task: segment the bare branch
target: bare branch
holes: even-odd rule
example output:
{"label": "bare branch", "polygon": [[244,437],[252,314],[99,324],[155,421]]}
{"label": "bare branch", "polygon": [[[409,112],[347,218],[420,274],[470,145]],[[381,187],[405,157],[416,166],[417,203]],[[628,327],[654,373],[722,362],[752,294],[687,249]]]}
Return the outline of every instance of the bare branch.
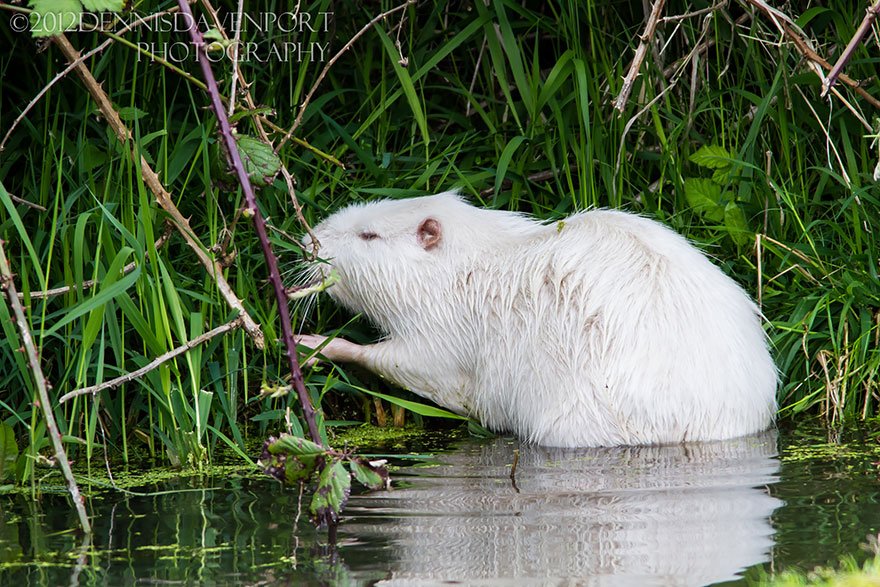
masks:
{"label": "bare branch", "polygon": [[[65,294],[72,290],[85,291],[95,286],[98,280],[86,280],[81,284],[56,288],[43,291],[32,291],[29,295],[29,299],[39,299],[52,297]],[[172,227],[169,224],[164,233],[153,245],[156,250],[160,249],[167,241],[170,237]],[[137,262],[131,262],[122,268],[122,274],[125,275],[136,269]],[[20,299],[24,299],[24,293],[20,292],[17,294]]]}
{"label": "bare branch", "polygon": [[654,35],[657,26],[660,21],[660,15],[666,0],[656,0],[650,14],[643,34],[641,35],[639,44],[629,70],[624,80],[620,93],[614,103],[614,108],[622,113],[624,110],[633,86]]}
{"label": "bare branch", "polygon": [[259,325],[248,313],[224,277],[222,267],[207,254],[206,249],[194,234],[187,220],[179,211],[156,173],[145,158],[137,153],[131,139],[131,132],[122,121],[106,93],[79,58],[79,53],[70,43],[66,36],[62,34],[52,37],[52,41],[60,48],[69,62],[76,64],[76,71],[119,140],[124,144],[132,145],[132,155],[139,166],[144,182],[154,194],[158,203],[169,215],[174,225],[216,283],[219,291],[230,307],[238,312],[242,319],[244,328],[258,348],[264,348],[264,337]]}
{"label": "bare branch", "polygon": [[[46,208],[40,205],[25,199],[16,196],[12,194],[8,194],[13,201],[17,203],[37,210],[42,212],[46,212]],[[2,146],[0,146],[0,150],[2,150]]]}
{"label": "bare branch", "polygon": [[841,55],[828,74],[822,85],[822,91],[820,95],[824,98],[828,93],[830,89],[836,82],[841,73],[851,58],[856,48],[871,29],[872,25],[874,21],[880,13],[880,0],[876,0],[875,4],[866,10],[866,14],[857,30]]}
{"label": "bare branch", "polygon": [[[813,70],[816,75],[824,80],[819,66],[826,70],[832,70],[832,65],[816,52],[802,34],[798,30],[795,24],[789,17],[772,7],[762,0],[740,0],[755,7],[773,22],[785,36],[791,40],[798,51],[814,65]],[[875,108],[880,110],[880,101],[871,95],[854,80],[840,72],[838,79],[853,89],[857,94],[868,102]]]}
{"label": "bare branch", "polygon": [[48,394],[49,385],[42,371],[36,349],[30,331],[26,316],[17,296],[11,270],[6,257],[2,240],[0,240],[0,289],[4,289],[24,345],[36,385],[39,405],[43,413],[48,431],[55,453],[55,457],[67,482],[69,491],[80,521],[83,531],[88,535],[92,532],[85,506],[77,484],[70,467],[53,412],[53,407]]}
{"label": "bare branch", "polygon": [[96,385],[71,391],[61,397],[58,403],[63,403],[69,400],[83,395],[94,394],[106,389],[111,389],[123,384],[142,377],[146,374],[172,359],[220,335],[240,327],[243,319],[239,316],[231,321],[207,332],[178,347],[159,356],[143,367],[119,377]]}

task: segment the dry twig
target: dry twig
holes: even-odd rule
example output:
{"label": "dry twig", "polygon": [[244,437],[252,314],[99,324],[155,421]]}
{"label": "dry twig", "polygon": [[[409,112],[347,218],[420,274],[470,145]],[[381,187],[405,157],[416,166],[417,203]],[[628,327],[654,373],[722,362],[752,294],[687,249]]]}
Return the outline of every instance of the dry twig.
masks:
{"label": "dry twig", "polygon": [[42,371],[38,356],[24,311],[19,301],[12,276],[12,272],[6,257],[2,241],[0,241],[0,289],[5,289],[8,302],[13,312],[17,326],[23,341],[24,350],[27,354],[33,376],[36,384],[38,399],[37,403],[43,412],[47,430],[55,452],[55,457],[67,482],[70,494],[79,518],[80,524],[84,532],[88,535],[92,532],[89,520],[85,508],[84,501],[70,467],[53,412],[53,407],[48,394],[49,385]]}
{"label": "dry twig", "polygon": [[139,378],[168,361],[220,335],[240,327],[243,319],[239,316],[231,321],[207,332],[159,356],[143,367],[119,377],[96,385],[71,391],[61,397],[58,403],[63,403],[76,397],[89,394],[93,395],[105,389],[110,389]]}
{"label": "dry twig", "polygon": [[[795,24],[787,15],[772,7],[762,0],[741,0],[757,9],[774,23],[785,36],[791,40],[798,51],[814,66],[813,71],[825,81],[820,68],[831,71],[832,65],[816,52],[799,30]],[[857,81],[850,78],[841,72],[837,78],[854,90],[857,94],[868,102],[875,108],[880,110],[880,100],[874,97],[861,87]]]}
{"label": "dry twig", "polygon": [[665,1],[666,0],[656,0],[650,14],[643,34],[641,35],[639,44],[629,70],[625,78],[620,92],[614,103],[614,108],[622,113],[624,110],[636,78],[638,74],[656,30]]}
{"label": "dry twig", "polygon": [[[29,299],[39,299],[52,297],[65,294],[72,290],[85,291],[95,286],[99,282],[96,280],[87,280],[80,284],[60,287],[43,291],[32,291],[29,295]],[[165,233],[153,244],[156,250],[160,249],[167,241],[170,237],[171,231],[171,226],[167,225]],[[123,267],[122,274],[125,275],[134,270],[137,266],[137,262],[131,262]],[[24,293],[20,292],[18,294],[19,299],[24,299]]]}
{"label": "dry twig", "polygon": [[874,21],[880,13],[880,0],[877,0],[874,5],[867,9],[865,17],[857,30],[843,52],[828,74],[822,85],[821,97],[825,97],[831,88],[836,82],[842,71],[851,58],[856,48],[861,42],[871,28]]}
{"label": "dry twig", "polygon": [[231,308],[239,312],[243,327],[258,348],[264,348],[264,338],[260,326],[248,313],[223,275],[223,268],[208,255],[205,248],[194,234],[187,220],[179,211],[156,173],[143,156],[139,155],[131,141],[131,132],[122,121],[106,93],[81,60],[79,52],[72,46],[66,36],[62,34],[52,37],[52,41],[60,48],[69,62],[76,63],[76,71],[97,104],[105,119],[121,142],[132,146],[132,155],[139,164],[144,182],[153,193],[158,203],[169,215],[175,227],[182,235],[201,263],[205,267],[216,283],[219,291]]}

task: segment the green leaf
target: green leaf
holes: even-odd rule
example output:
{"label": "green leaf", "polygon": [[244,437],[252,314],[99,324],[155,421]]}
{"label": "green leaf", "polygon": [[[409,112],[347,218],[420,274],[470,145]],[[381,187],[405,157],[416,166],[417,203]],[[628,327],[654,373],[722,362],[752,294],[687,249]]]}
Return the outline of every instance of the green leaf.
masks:
{"label": "green leaf", "polygon": [[430,133],[428,127],[427,119],[422,108],[422,103],[415,88],[413,80],[408,70],[400,62],[400,55],[390,38],[380,27],[377,31],[380,39],[387,52],[389,59],[401,85],[401,88],[412,111],[413,119],[416,123],[421,133],[424,144],[427,146],[430,141]]}
{"label": "green leaf", "polygon": [[733,202],[729,202],[724,209],[724,226],[733,240],[738,246],[742,246],[750,242],[753,234],[749,229],[742,208]]}
{"label": "green leaf", "polygon": [[30,0],[29,5],[33,11],[30,16],[31,32],[34,37],[45,37],[57,35],[78,25],[83,8],[79,0]]}
{"label": "green leaf", "polygon": [[225,40],[222,35],[217,28],[213,27],[203,33],[203,37],[205,40],[216,41],[223,41]]}
{"label": "green leaf", "polygon": [[295,485],[309,480],[317,470],[318,458],[326,452],[323,448],[305,439],[285,434],[281,439],[269,438],[264,444],[258,463],[265,473],[286,485]]}
{"label": "green leaf", "polygon": [[269,453],[274,454],[284,453],[296,456],[315,456],[325,454],[326,450],[321,446],[307,439],[287,434],[284,434],[277,440],[270,438],[268,449]]}
{"label": "green leaf", "polygon": [[255,138],[245,135],[238,135],[236,139],[240,155],[245,166],[246,172],[253,183],[265,187],[273,182],[281,167],[281,161],[270,146]]}
{"label": "green leaf", "polygon": [[10,475],[14,470],[14,466],[19,454],[19,450],[16,442],[13,428],[7,424],[0,422],[0,480],[2,480]]}
{"label": "green leaf", "polygon": [[731,175],[732,170],[733,172],[733,166],[716,169],[714,170],[712,176],[712,181],[720,185],[725,185],[729,182]]}
{"label": "green leaf", "polygon": [[710,219],[718,222],[722,221],[724,217],[724,207],[720,204],[722,193],[722,187],[709,179],[701,178],[691,178],[685,180],[684,185],[686,199],[691,207],[700,214],[705,216]]}
{"label": "green leaf", "polygon": [[389,477],[386,467],[376,467],[371,464],[365,459],[361,458],[350,460],[349,465],[350,469],[356,480],[370,489],[376,490],[387,488],[389,484]]}
{"label": "green leaf", "polygon": [[341,462],[337,461],[330,465],[325,466],[319,477],[318,486],[311,501],[310,510],[314,522],[317,526],[322,527],[328,524],[336,524],[348,498],[351,486],[351,477]]}
{"label": "green leaf", "polygon": [[416,414],[428,417],[439,417],[451,419],[467,420],[467,417],[456,414],[447,410],[399,398],[370,390],[365,388],[354,386],[349,386],[352,388],[369,395],[383,399],[393,404],[404,408]]}
{"label": "green leaf", "polygon": [[496,174],[495,189],[495,196],[499,194],[509,166],[514,155],[519,146],[526,140],[526,136],[516,136],[506,145],[499,160]]}
{"label": "green leaf", "polygon": [[118,114],[121,119],[126,122],[130,122],[139,120],[148,116],[147,112],[142,110],[135,107],[123,107],[118,109]]}
{"label": "green leaf", "polygon": [[81,0],[84,7],[88,10],[94,12],[121,12],[124,8],[125,0]]}
{"label": "green leaf", "polygon": [[733,156],[723,147],[716,145],[705,145],[689,157],[690,161],[702,167],[713,169],[725,169],[731,167],[733,160]]}

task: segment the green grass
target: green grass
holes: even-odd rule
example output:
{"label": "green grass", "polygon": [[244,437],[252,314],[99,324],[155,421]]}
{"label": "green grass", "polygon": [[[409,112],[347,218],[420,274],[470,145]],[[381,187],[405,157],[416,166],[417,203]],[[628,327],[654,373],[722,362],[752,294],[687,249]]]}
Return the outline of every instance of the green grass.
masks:
{"label": "green grass", "polygon": [[805,572],[790,570],[760,579],[755,584],[765,587],[875,587],[880,585],[880,559],[875,555],[860,566],[853,558],[844,558],[837,569],[824,567]]}
{"label": "green grass", "polygon": [[[780,392],[783,416],[819,411],[841,419],[877,414],[880,320],[880,280],[877,276],[880,194],[872,177],[877,158],[875,111],[848,88],[840,91],[875,129],[869,130],[837,99],[819,99],[819,82],[790,43],[780,43],[774,23],[759,15],[732,26],[745,10],[736,2],[723,11],[660,25],[661,61],[650,51],[622,116],[611,108],[643,27],[642,2],[514,2],[466,3],[427,2],[409,8],[398,35],[399,13],[366,34],[335,64],[307,109],[296,135],[314,148],[288,143],[279,154],[297,180],[297,194],[311,223],[350,201],[418,195],[456,186],[480,206],[527,211],[550,220],[592,206],[620,207],[660,219],[695,242],[761,301],[784,384]],[[0,159],[0,229],[56,396],[127,373],[232,317],[212,280],[177,233],[158,251],[152,245],[164,231],[164,216],[140,178],[140,170],[108,129],[82,84],[72,74],[51,88],[12,135]],[[172,464],[203,466],[221,445],[243,447],[247,438],[283,429],[287,409],[298,410],[292,396],[261,398],[260,389],[283,384],[285,364],[262,256],[248,221],[232,222],[242,201],[240,191],[221,181],[215,127],[203,90],[177,72],[142,58],[131,47],[117,43],[87,62],[133,132],[137,147],[155,169],[205,247],[229,241],[225,252],[235,252],[225,276],[265,332],[269,347],[260,352],[237,330],[116,389],[56,406],[56,414],[73,457],[102,467],[104,456],[127,461],[133,443]],[[22,453],[4,475],[21,483],[35,480],[35,455],[48,452],[42,416],[33,408],[34,386],[6,305],[0,303],[0,420],[13,428]],[[32,40],[7,28],[0,29],[0,129],[7,129],[19,112],[64,66],[55,46],[37,54]],[[274,123],[288,129],[323,63],[270,60],[242,64],[256,102],[275,110]],[[394,394],[378,381],[349,372],[308,371],[307,384],[328,420],[370,420],[376,405],[361,389]],[[864,16],[863,6],[836,0],[821,8],[804,2],[785,5],[822,53],[832,62]],[[291,275],[300,252],[293,236],[301,233],[282,180],[278,179],[258,195],[277,250]],[[336,8],[332,30],[304,31],[295,41],[332,43],[331,55],[379,10],[325,0],[302,5],[310,15]],[[368,341],[372,331],[321,300],[314,307],[296,306],[296,326]],[[846,72],[880,97],[875,50],[859,47]],[[46,299],[33,296],[42,290],[92,280],[98,285]],[[139,32],[126,37],[135,42],[173,42],[173,32]],[[98,33],[78,33],[69,38],[82,51],[105,40]],[[681,14],[711,4],[670,2],[664,13]],[[247,9],[253,13],[289,10],[283,2],[262,2]],[[706,39],[715,42],[695,63],[685,58]],[[214,66],[224,93],[229,93],[229,66]],[[238,132],[256,136],[251,115],[242,117]],[[149,13],[176,4],[147,2],[138,8]],[[40,204],[45,212],[18,204],[9,194]],[[175,64],[200,78],[192,60]],[[216,3],[225,12],[236,4],[228,0]],[[244,39],[267,41],[250,31]],[[399,63],[398,39],[407,63]],[[342,160],[344,169],[320,153]]]}

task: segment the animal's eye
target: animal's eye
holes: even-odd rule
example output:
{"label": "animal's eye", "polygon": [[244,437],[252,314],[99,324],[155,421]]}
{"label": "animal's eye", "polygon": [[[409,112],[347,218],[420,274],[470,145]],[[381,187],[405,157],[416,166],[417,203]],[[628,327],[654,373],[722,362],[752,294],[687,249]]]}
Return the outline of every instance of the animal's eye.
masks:
{"label": "animal's eye", "polygon": [[368,241],[374,240],[380,238],[378,234],[374,232],[368,231],[363,231],[358,234],[359,238],[363,240]]}

